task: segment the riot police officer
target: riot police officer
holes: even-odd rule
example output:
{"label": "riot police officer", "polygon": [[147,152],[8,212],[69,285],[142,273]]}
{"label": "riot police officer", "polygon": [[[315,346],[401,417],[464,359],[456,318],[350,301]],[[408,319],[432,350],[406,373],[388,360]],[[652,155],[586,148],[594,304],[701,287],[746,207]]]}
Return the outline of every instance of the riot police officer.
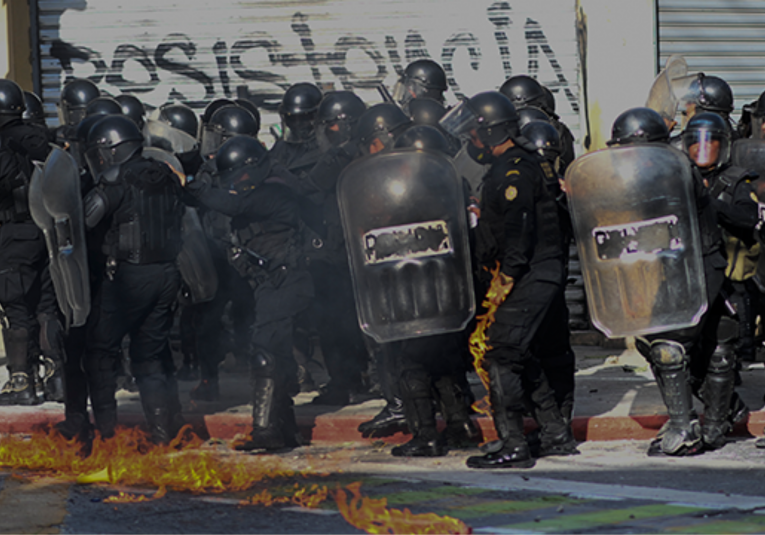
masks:
{"label": "riot police officer", "polygon": [[754,229],[758,222],[758,208],[751,182],[759,176],[753,171],[732,165],[730,161],[731,131],[728,122],[716,113],[702,112],[694,115],[688,122],[682,136],[684,148],[696,166],[713,202],[727,251],[727,264],[722,295],[728,298],[735,308],[738,321],[738,336],[733,348],[720,343],[709,361],[691,362],[692,387],[705,403],[705,417],[702,429],[705,445],[712,450],[725,444],[725,435],[732,428],[733,420],[741,420],[747,411],[745,406],[734,390],[735,371],[738,360],[754,360],[755,303],[759,292],[752,278],[755,272],[759,249],[756,244]]}
{"label": "riot police officer", "polygon": [[122,340],[126,334],[130,334],[131,370],[139,389],[143,409],[153,441],[164,444],[172,439],[183,424],[169,340],[180,279],[176,259],[181,247],[182,189],[177,177],[167,165],[141,156],[144,138],[134,122],[123,115],[105,117],[92,126],[87,137],[86,160],[97,185],[85,199],[86,225],[103,236],[102,249],[106,257],[105,265],[98,266],[106,275],[94,301],[91,313],[93,319],[88,323],[84,361],[96,427],[104,438],[112,437],[117,418],[115,394],[116,372]]}
{"label": "riot police officer", "polygon": [[539,108],[549,116],[551,124],[555,127],[559,134],[561,140],[562,152],[560,157],[561,165],[561,174],[564,174],[566,169],[575,157],[574,146],[574,138],[569,128],[561,122],[555,112],[555,96],[535,79],[527,75],[516,75],[506,80],[501,86],[499,91],[508,97],[518,109],[531,106]]}
{"label": "riot police officer", "polygon": [[298,232],[300,226],[296,200],[292,191],[279,180],[271,177],[272,164],[268,152],[255,138],[236,136],[227,141],[218,151],[215,162],[220,188],[205,181],[194,180],[185,187],[198,201],[209,208],[230,216],[233,239],[230,262],[249,282],[253,290],[255,306],[255,318],[250,349],[252,375],[253,427],[249,440],[236,446],[238,450],[250,451],[256,449],[272,450],[298,445],[292,398],[297,392],[296,362],[292,356],[294,317],[307,308],[313,295],[313,286],[310,276],[300,264]]}
{"label": "riot police officer", "polygon": [[57,106],[60,125],[56,132],[55,136],[58,144],[64,145],[70,140],[76,138],[76,126],[86,117],[86,107],[89,102],[100,96],[100,91],[95,83],[87,79],[74,79],[66,84],[62,90]]}
{"label": "riot police officer", "polygon": [[489,349],[484,356],[483,368],[489,373],[492,411],[500,441],[492,451],[483,456],[470,457],[466,463],[473,468],[529,468],[535,463],[523,434],[523,414],[527,403],[541,428],[539,455],[578,453],[570,428],[563,418],[534,349],[534,340],[555,296],[560,293],[565,281],[564,263],[566,255],[555,200],[545,185],[546,177],[537,157],[526,149],[528,142],[520,136],[517,113],[512,102],[502,93],[492,91],[478,94],[451,110],[441,121],[442,126],[454,135],[467,138],[493,166],[484,180],[477,236],[476,256],[479,264],[493,270],[498,264],[498,296],[488,298],[497,307],[496,321],[487,331]]}
{"label": "riot police officer", "polygon": [[392,95],[394,100],[405,112],[409,112],[409,103],[416,98],[429,98],[443,104],[444,100],[444,93],[448,88],[446,73],[441,65],[430,59],[420,59],[408,64],[395,87]]}
{"label": "riot police officer", "polygon": [[304,82],[294,84],[288,88],[283,97],[278,110],[281,119],[282,131],[282,137],[275,142],[270,151],[272,161],[299,177],[303,175],[315,165],[321,153],[316,139],[315,126],[316,113],[323,97],[321,90],[313,84]]}
{"label": "riot police officer", "polygon": [[0,405],[31,405],[39,403],[36,388],[40,351],[45,358],[45,399],[63,401],[63,370],[64,354],[62,342],[62,329],[48,265],[48,260],[43,234],[32,220],[29,210],[28,191],[34,161],[43,162],[49,153],[47,130],[42,126],[23,122],[22,115],[25,109],[24,93],[12,80],[0,80],[0,183],[0,301],[4,316],[3,334],[10,378],[0,391]]}

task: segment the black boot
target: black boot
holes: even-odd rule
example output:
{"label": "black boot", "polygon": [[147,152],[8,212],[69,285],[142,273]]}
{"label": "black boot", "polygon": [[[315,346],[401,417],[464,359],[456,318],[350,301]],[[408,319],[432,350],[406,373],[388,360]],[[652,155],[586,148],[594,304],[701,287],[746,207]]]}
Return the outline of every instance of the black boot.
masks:
{"label": "black boot", "polygon": [[253,408],[253,428],[249,440],[235,446],[236,451],[252,451],[258,449],[269,451],[279,450],[287,447],[281,424],[278,417],[276,383],[275,379],[268,377],[254,379],[252,396]]}
{"label": "black boot", "polygon": [[158,374],[153,374],[148,376],[141,377],[137,380],[142,406],[152,442],[156,444],[167,444],[174,438],[171,427],[170,411],[167,380],[165,376]]}
{"label": "black boot", "polygon": [[25,328],[9,328],[3,330],[3,335],[10,379],[0,391],[0,405],[35,405],[41,402],[36,393],[34,378],[34,372],[28,358],[29,347],[28,332]]}
{"label": "black boot", "polygon": [[459,380],[452,376],[446,375],[435,381],[435,388],[441,403],[442,414],[447,423],[442,438],[451,449],[464,449],[476,447],[482,440],[482,433],[470,417],[469,404],[465,397],[465,392]]}
{"label": "black boot", "polygon": [[432,400],[429,396],[430,386],[427,376],[423,373],[413,372],[404,375],[402,379],[402,392],[404,396],[404,407],[408,426],[414,437],[408,443],[392,448],[392,456],[403,457],[433,457],[446,455],[447,450],[437,431],[435,414]]}
{"label": "black boot", "polygon": [[726,436],[733,427],[729,419],[731,407],[731,400],[734,390],[735,375],[734,371],[736,358],[732,347],[727,344],[718,344],[710,360],[709,367],[699,394],[704,403],[704,420],[702,426],[702,434],[705,447],[712,450],[721,448],[726,442]]}
{"label": "black boot", "polygon": [[558,455],[574,455],[579,454],[569,421],[563,418],[555,398],[555,394],[549,384],[543,371],[531,363],[527,368],[527,377],[530,390],[529,399],[533,415],[539,426],[539,450],[532,453],[540,457]]}
{"label": "black boot", "polygon": [[[492,363],[489,367],[490,389],[489,393],[494,423],[499,439],[492,446],[485,455],[469,457],[466,463],[469,468],[483,469],[530,468],[535,465],[535,461],[530,452],[523,433],[524,428],[521,396],[517,394],[522,391],[520,376],[508,368]],[[513,410],[506,409],[506,404],[513,405]]]}
{"label": "black boot", "polygon": [[43,357],[43,365],[44,371],[42,379],[44,399],[47,401],[64,402],[65,398],[65,379],[64,366],[66,359],[63,337],[63,330],[58,317],[54,314],[43,313],[38,315],[38,320],[40,327],[39,341]]}

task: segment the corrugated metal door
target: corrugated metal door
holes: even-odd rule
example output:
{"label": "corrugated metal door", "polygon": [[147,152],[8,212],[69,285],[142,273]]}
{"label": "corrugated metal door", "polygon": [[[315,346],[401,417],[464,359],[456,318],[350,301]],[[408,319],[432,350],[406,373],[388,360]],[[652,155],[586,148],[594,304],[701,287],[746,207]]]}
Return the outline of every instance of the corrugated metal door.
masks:
{"label": "corrugated metal door", "polygon": [[663,67],[668,56],[679,53],[684,56],[691,71],[699,71],[725,79],[732,87],[736,103],[736,117],[740,112],[741,106],[754,100],[765,88],[765,0],[698,0],[691,2],[687,0],[658,0],[659,67]]}
{"label": "corrugated metal door", "polygon": [[236,96],[238,86],[246,86],[264,112],[264,125],[278,121],[273,112],[285,88],[296,81],[313,81],[327,88],[356,90],[368,103],[381,100],[375,88],[381,81],[391,88],[403,66],[415,59],[426,56],[442,63],[449,75],[449,100],[497,87],[511,74],[530,73],[554,90],[562,118],[577,135],[579,122],[578,57],[575,28],[575,0],[487,0],[472,2],[461,0],[290,0],[181,0],[37,0],[39,9],[41,70],[43,95],[48,113],[53,117],[62,82],[72,77],[89,77],[110,94],[133,93],[153,107],[169,101],[181,101],[200,109],[214,98]]}

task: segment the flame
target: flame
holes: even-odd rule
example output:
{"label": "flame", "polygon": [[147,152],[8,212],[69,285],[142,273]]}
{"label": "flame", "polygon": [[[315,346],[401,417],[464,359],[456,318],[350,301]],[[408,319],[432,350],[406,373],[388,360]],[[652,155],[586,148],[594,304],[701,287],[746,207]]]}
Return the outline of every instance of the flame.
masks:
{"label": "flame", "polygon": [[[487,342],[486,330],[495,322],[495,315],[498,305],[493,304],[491,300],[502,302],[507,296],[510,290],[502,286],[500,276],[500,264],[498,260],[494,269],[490,270],[492,277],[490,286],[482,305],[487,311],[483,314],[476,317],[477,325],[469,340],[469,348],[473,359],[474,367],[481,381],[487,392],[486,396],[472,404],[473,409],[482,414],[489,416],[491,415],[488,392],[490,388],[489,374],[483,367],[484,354],[492,348]],[[498,295],[500,299],[495,299]]]}
{"label": "flame", "polygon": [[[107,440],[95,439],[89,456],[83,456],[80,444],[74,440],[68,441],[52,429],[27,436],[7,435],[0,438],[0,466],[25,469],[48,473],[84,484],[95,483],[134,486],[152,486],[158,489],[152,496],[121,491],[103,501],[110,504],[148,502],[162,498],[170,490],[191,492],[197,494],[247,490],[264,481],[284,477],[318,475],[312,470],[297,471],[286,468],[279,458],[260,457],[257,463],[248,461],[240,455],[226,456],[215,450],[204,449],[202,440],[185,428],[168,446],[153,445],[145,433],[137,429],[119,427],[114,437]],[[331,496],[347,523],[371,533],[471,533],[470,528],[460,520],[433,514],[413,514],[408,510],[388,509],[386,498],[374,499],[360,496],[360,481],[346,486],[353,496],[348,504],[343,488],[330,493],[327,487],[314,484],[303,486],[297,483],[286,495],[274,496],[267,488],[241,501],[240,505],[260,505],[291,504],[307,508],[316,508]]]}
{"label": "flame", "polygon": [[353,495],[348,503],[346,494],[341,488],[334,492],[333,496],[340,512],[348,523],[371,534],[465,534],[472,533],[471,528],[458,519],[447,517],[441,517],[433,513],[421,514],[412,514],[409,509],[400,510],[387,508],[387,498],[374,499],[360,496],[360,481],[345,486]]}
{"label": "flame", "polygon": [[153,445],[145,433],[137,429],[119,428],[115,436],[108,440],[94,440],[91,455],[82,459],[79,445],[74,441],[67,441],[52,429],[46,433],[36,433],[29,437],[9,435],[0,439],[0,466],[4,466],[49,472],[64,478],[75,478],[81,484],[104,482],[114,485],[145,486],[196,493],[246,490],[263,479],[295,476],[296,472],[288,468],[277,458],[264,459],[256,465],[244,462],[239,456],[224,460],[214,451],[201,449],[203,441],[185,429],[168,446]]}

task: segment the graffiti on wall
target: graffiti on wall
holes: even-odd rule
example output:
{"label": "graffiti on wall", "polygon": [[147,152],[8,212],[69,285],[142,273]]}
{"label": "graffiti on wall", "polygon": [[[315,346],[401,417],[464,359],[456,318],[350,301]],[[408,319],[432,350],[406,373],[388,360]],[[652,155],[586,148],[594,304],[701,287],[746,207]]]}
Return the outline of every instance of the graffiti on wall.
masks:
{"label": "graffiti on wall", "polygon": [[321,87],[373,93],[380,84],[392,85],[408,63],[419,58],[430,58],[440,62],[446,72],[453,99],[498,86],[510,75],[524,73],[537,77],[557,95],[558,107],[563,114],[579,115],[575,42],[563,52],[560,37],[555,44],[543,21],[525,12],[518,15],[509,1],[486,2],[480,14],[482,26],[474,22],[464,28],[434,32],[406,26],[406,20],[388,28],[366,28],[362,25],[355,31],[332,32],[327,30],[326,18],[307,9],[292,11],[274,22],[244,26],[234,36],[214,37],[212,32],[197,38],[196,33],[180,31],[153,32],[154,39],[139,31],[131,42],[70,37],[63,24],[61,34],[51,42],[49,55],[60,63],[62,84],[75,77],[88,77],[110,94],[133,93],[153,107],[168,101],[181,101],[198,110],[215,98],[236,98],[238,89],[245,86],[251,99],[266,112],[274,112],[285,89],[296,81],[312,81]]}

